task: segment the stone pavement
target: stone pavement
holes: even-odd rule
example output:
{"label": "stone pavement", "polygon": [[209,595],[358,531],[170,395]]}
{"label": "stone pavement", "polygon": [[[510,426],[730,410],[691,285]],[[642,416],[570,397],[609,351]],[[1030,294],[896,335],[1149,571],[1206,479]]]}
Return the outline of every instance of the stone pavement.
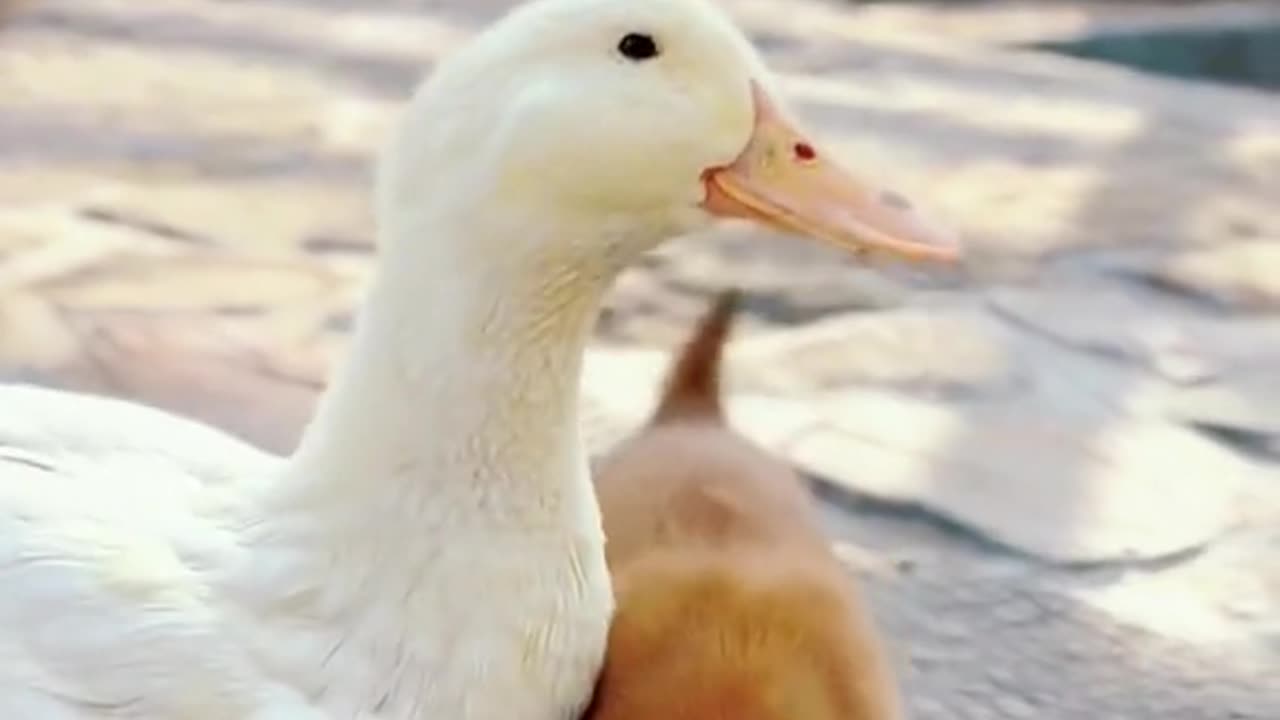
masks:
{"label": "stone pavement", "polygon": [[[1110,67],[999,47],[1090,25],[1189,10],[1150,5],[997,4],[929,10],[889,3],[863,7],[796,0],[737,0],[727,3],[766,50],[804,116],[851,161],[872,169],[959,227],[969,239],[970,260],[955,272],[861,267],[813,245],[734,229],[676,242],[622,279],[603,317],[583,389],[598,449],[643,417],[670,344],[681,339],[711,293],[730,283],[749,290],[741,337],[731,352],[732,413],[745,430],[812,472],[844,550],[891,634],[915,718],[1280,719],[1280,212],[1280,96],[1149,77]],[[344,337],[372,248],[366,192],[369,157],[420,71],[506,3],[410,0],[37,0],[0,34],[0,375],[130,397],[208,420],[276,450],[288,450]],[[1200,4],[1263,18],[1280,16],[1274,3]]]}

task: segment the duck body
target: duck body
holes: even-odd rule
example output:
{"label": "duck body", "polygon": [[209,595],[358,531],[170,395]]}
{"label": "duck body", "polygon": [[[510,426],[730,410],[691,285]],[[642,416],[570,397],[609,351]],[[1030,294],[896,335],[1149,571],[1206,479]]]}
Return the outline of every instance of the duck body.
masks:
{"label": "duck body", "polygon": [[[462,526],[444,543],[435,532],[422,533],[430,549],[388,549],[384,573],[345,562],[339,546],[318,554],[310,541],[325,530],[302,521],[264,525],[249,500],[284,476],[287,463],[197,423],[115,400],[23,387],[4,387],[0,428],[0,576],[0,716],[40,719],[169,718],[420,718],[467,708],[468,717],[499,717],[518,701],[548,720],[572,717],[593,682],[612,599],[603,567],[591,568],[594,544],[589,512],[581,536],[548,531],[540,545],[532,531]],[[394,552],[431,558],[412,584]],[[478,582],[464,592],[439,592],[434,583],[462,584],[470,577]],[[406,615],[431,619],[412,635],[402,632]],[[502,577],[521,593],[485,586],[488,577]]]}
{"label": "duck body", "polygon": [[210,428],[118,401],[26,388],[0,388],[0,716],[34,720],[277,720],[571,720],[586,705],[600,666],[614,604],[600,515],[578,426],[578,388],[583,354],[602,296],[621,269],[665,239],[703,229],[722,217],[746,219],[848,246],[938,254],[932,233],[827,160],[784,116],[759,56],[722,13],[703,0],[534,0],[508,14],[440,63],[415,93],[379,162],[374,197],[380,255],[345,359],[329,383],[296,451],[285,459],[262,454]]}
{"label": "duck body", "polygon": [[0,712],[6,717],[41,718],[204,717],[233,707],[249,718],[270,686],[250,665],[211,599],[217,571],[228,566],[238,552],[234,507],[240,486],[267,480],[279,470],[280,461],[206,427],[121,401],[26,387],[4,387],[0,397],[0,584]]}

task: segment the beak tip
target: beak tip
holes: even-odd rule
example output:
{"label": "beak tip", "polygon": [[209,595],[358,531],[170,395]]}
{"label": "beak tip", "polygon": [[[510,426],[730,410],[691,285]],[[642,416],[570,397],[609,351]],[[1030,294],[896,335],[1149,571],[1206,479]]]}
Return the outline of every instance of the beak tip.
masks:
{"label": "beak tip", "polygon": [[957,266],[964,260],[964,253],[958,248],[947,247],[945,248],[933,248],[921,259],[927,262],[932,262],[946,266]]}
{"label": "beak tip", "polygon": [[965,256],[962,239],[957,234],[948,234],[945,238],[944,243],[939,247],[939,251],[943,259],[947,262],[952,264],[959,263]]}
{"label": "beak tip", "polygon": [[930,226],[927,231],[917,235],[914,241],[908,241],[900,246],[907,258],[926,263],[937,263],[945,265],[957,265],[963,260],[965,253],[962,240],[958,234],[946,228],[938,226]]}

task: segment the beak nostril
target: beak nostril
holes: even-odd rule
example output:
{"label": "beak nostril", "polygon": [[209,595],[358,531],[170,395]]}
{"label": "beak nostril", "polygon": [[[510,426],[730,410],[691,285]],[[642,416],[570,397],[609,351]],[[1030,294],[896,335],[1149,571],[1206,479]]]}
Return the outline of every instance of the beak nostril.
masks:
{"label": "beak nostril", "polygon": [[886,205],[899,210],[910,211],[912,208],[911,204],[904,197],[893,191],[883,191],[880,196],[882,202]]}
{"label": "beak nostril", "polygon": [[811,161],[817,158],[816,150],[811,145],[806,142],[797,142],[793,147],[793,151],[796,158],[801,161]]}

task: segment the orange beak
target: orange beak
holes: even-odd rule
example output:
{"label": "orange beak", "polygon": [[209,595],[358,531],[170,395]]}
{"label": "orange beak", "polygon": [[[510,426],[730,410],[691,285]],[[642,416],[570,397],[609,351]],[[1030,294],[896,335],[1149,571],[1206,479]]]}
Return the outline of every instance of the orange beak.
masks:
{"label": "orange beak", "polygon": [[910,260],[952,262],[960,259],[959,239],[943,228],[935,226],[914,212],[909,202],[895,194],[872,187],[826,159],[823,153],[790,124],[759,86],[752,83],[756,114],[754,131],[743,153],[729,165],[704,172],[706,196],[702,207],[718,217],[754,220],[784,232],[810,236],[857,253],[880,252]]}

